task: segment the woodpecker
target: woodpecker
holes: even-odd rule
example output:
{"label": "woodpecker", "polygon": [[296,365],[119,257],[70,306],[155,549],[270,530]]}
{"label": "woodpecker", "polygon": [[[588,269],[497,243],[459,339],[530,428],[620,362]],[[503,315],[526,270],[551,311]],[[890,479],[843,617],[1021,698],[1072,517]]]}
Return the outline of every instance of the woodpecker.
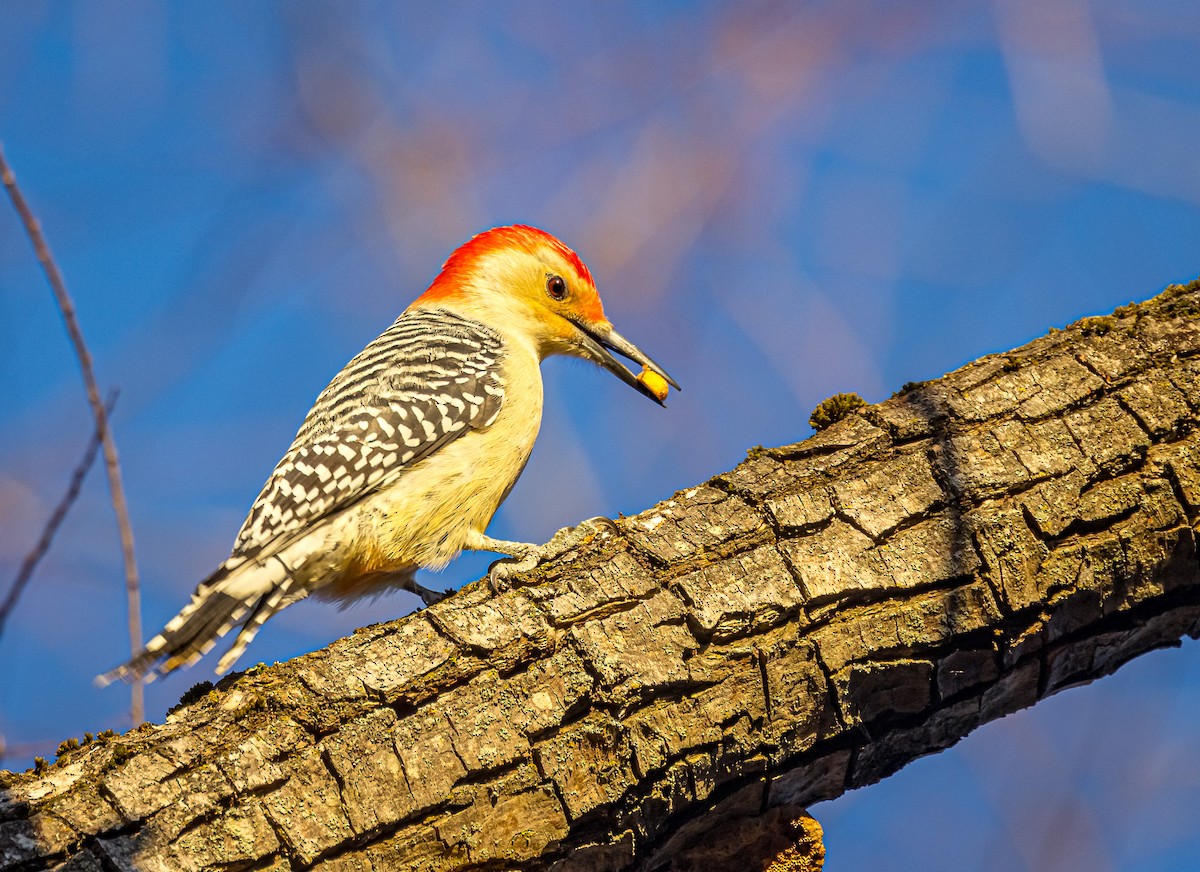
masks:
{"label": "woodpecker", "polygon": [[[235,540],[230,557],[198,585],[189,603],[130,661],[97,678],[102,686],[116,679],[153,678],[197,661],[227,632],[240,625],[235,641],[215,666],[218,675],[228,671],[263,624],[278,611],[309,595],[344,602],[397,587],[417,593],[428,606],[443,596],[416,583],[417,567],[441,568],[464,549],[506,554],[527,569],[572,537],[565,530],[544,546],[491,539],[484,530],[526,465],[539,430],[543,400],[540,361],[558,353],[593,361],[662,406],[661,379],[680,389],[666,371],[616,331],[606,317],[591,274],[578,255],[550,233],[515,224],[479,233],[453,252],[431,285],[377,338],[347,364],[318,397],[293,442],[265,484]],[[642,365],[648,386],[614,357],[612,351]],[[493,580],[505,574],[493,565]]]}

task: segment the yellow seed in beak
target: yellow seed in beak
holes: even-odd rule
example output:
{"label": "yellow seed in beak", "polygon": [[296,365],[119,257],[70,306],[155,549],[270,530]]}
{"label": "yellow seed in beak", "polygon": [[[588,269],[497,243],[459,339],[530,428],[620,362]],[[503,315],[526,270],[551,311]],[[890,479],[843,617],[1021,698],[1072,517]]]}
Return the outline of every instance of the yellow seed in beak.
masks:
{"label": "yellow seed in beak", "polygon": [[661,403],[667,396],[669,389],[668,383],[663,377],[648,369],[644,368],[637,376],[638,381],[652,393]]}

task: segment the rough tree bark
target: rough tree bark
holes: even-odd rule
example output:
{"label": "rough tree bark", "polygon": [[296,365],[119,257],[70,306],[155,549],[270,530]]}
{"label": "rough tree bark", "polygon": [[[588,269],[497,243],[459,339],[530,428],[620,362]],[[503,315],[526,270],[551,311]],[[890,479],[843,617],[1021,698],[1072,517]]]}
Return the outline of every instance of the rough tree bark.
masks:
{"label": "rough tree bark", "polygon": [[786,812],[881,779],[917,757],[950,746],[976,727],[1066,687],[1103,676],[1139,654],[1200,630],[1200,584],[1194,534],[1200,510],[1200,282],[1102,318],[1092,318],[859,411],[803,443],[753,452],[740,466],[618,524],[618,533],[586,544],[495,597],[479,582],[424,612],[366,629],[295,661],[234,676],[157,725],[87,744],[40,772],[7,777],[0,803],[0,868],[4,870],[464,869],[645,870],[688,867],[689,846],[737,844],[748,818]]}

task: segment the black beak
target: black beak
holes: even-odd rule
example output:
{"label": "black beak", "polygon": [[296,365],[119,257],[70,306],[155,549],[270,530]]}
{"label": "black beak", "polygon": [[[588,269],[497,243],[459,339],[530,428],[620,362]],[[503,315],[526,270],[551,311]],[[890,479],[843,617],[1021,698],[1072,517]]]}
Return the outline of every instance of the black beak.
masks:
{"label": "black beak", "polygon": [[673,388],[680,390],[678,383],[658,364],[609,325],[602,327],[575,322],[583,335],[582,347],[586,356],[612,373],[624,382],[660,405],[665,406],[664,402],[615,357],[610,353],[610,349],[660,376]]}

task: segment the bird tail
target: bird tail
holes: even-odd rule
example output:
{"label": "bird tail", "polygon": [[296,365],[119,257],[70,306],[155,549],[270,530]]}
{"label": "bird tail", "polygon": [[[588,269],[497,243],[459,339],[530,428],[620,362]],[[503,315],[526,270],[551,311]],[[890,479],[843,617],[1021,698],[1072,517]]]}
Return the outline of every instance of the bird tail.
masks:
{"label": "bird tail", "polygon": [[129,661],[97,677],[96,682],[101,688],[119,679],[129,682],[140,676],[149,682],[180,667],[192,665],[212,649],[218,640],[241,621],[242,627],[232,647],[219,662],[216,671],[221,675],[232,666],[261,626],[271,615],[304,595],[294,595],[292,579],[280,561],[268,560],[264,563],[239,559],[236,563],[229,561],[198,585],[189,603]]}

